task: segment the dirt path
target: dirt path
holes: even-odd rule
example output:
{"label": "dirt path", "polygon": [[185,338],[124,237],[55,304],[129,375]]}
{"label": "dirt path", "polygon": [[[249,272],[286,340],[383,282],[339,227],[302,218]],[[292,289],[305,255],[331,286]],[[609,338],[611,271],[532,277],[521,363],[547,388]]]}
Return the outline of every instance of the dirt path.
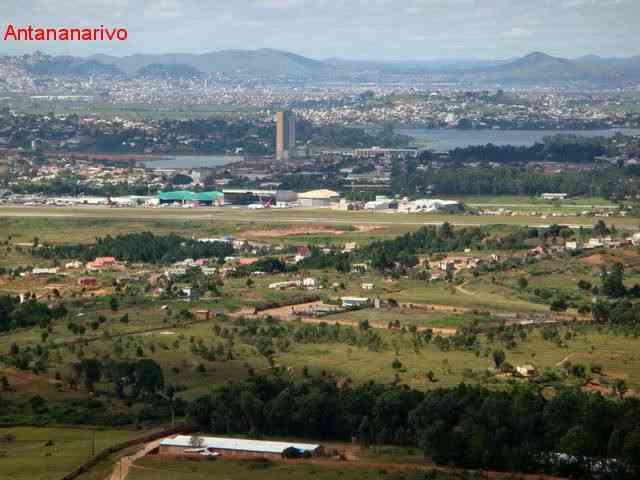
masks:
{"label": "dirt path", "polygon": [[478,293],[476,292],[472,292],[464,288],[467,284],[467,282],[464,283],[460,285],[456,286],[455,285],[456,290],[457,290],[462,293],[467,295],[474,296]]}
{"label": "dirt path", "polygon": [[573,352],[575,353],[572,353],[563,358],[562,360],[555,364],[556,368],[560,366],[572,358],[577,352]]}
{"label": "dirt path", "polygon": [[104,480],[125,480],[131,467],[133,466],[134,462],[148,454],[151,451],[159,446],[162,439],[158,439],[145,445],[142,448],[133,454],[120,458],[118,462],[114,464],[113,472]]}

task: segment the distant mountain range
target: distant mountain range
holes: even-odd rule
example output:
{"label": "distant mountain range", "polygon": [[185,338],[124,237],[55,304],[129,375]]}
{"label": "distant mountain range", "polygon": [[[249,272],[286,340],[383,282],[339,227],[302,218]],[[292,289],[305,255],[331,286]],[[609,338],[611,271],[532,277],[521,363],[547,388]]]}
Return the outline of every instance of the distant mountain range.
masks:
{"label": "distant mountain range", "polygon": [[453,81],[466,81],[484,83],[549,84],[567,82],[584,82],[613,85],[640,83],[640,55],[626,58],[607,58],[590,55],[574,59],[556,57],[540,52],[531,53],[521,58],[494,61],[472,60],[388,61],[364,61],[335,58],[316,60],[285,51],[269,49],[253,50],[226,50],[201,54],[181,54],[135,55],[120,57],[100,54],[85,58],[65,56],[54,57],[38,54],[26,62],[25,70],[35,75],[93,75],[136,76],[165,78],[170,77],[192,77],[204,74],[216,74],[232,76],[328,78],[344,77],[386,75],[422,75],[435,74]]}
{"label": "distant mountain range", "polygon": [[184,65],[203,73],[265,75],[315,75],[330,72],[334,68],[326,63],[288,52],[269,49],[261,49],[257,50],[226,50],[202,54],[172,54],[150,55],[135,55],[124,57],[117,57],[105,55],[94,55],[88,59],[115,67],[126,74],[131,75],[152,64],[161,65]]}
{"label": "distant mountain range", "polygon": [[465,73],[478,80],[511,83],[542,83],[572,81],[586,81],[596,83],[609,83],[640,82],[640,56],[625,58],[605,58],[592,55],[581,57],[577,59],[569,59],[551,56],[541,52],[534,52],[523,57],[496,66],[472,69]]}

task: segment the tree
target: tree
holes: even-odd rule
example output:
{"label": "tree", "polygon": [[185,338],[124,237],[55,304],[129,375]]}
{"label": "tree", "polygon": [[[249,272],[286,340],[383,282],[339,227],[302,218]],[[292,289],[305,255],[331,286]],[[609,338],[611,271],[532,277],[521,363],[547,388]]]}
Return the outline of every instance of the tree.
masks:
{"label": "tree", "polygon": [[164,379],[161,367],[152,359],[145,358],[137,361],[134,368],[134,375],[136,391],[139,392],[145,392],[151,394],[155,394],[156,392],[164,387]]}
{"label": "tree", "polygon": [[102,374],[102,363],[97,359],[94,358],[82,360],[80,366],[80,370],[84,377],[87,390],[92,391],[95,383],[99,382],[101,378]]}
{"label": "tree", "polygon": [[447,281],[447,282],[451,282],[454,280],[455,274],[455,265],[452,263],[447,263],[445,273],[445,277]]}
{"label": "tree", "polygon": [[496,368],[499,369],[506,359],[506,355],[503,350],[494,350],[492,353],[492,358],[494,362]]}
{"label": "tree", "polygon": [[358,428],[358,441],[362,448],[368,448],[371,442],[372,433],[369,418],[368,416],[364,416]]}
{"label": "tree", "polygon": [[624,266],[620,263],[616,263],[609,269],[605,266],[602,267],[601,276],[602,285],[600,291],[605,295],[611,298],[619,298],[625,296],[627,292],[626,288],[624,285]]}
{"label": "tree", "polygon": [[577,285],[580,289],[585,291],[589,291],[592,289],[592,285],[590,282],[583,279],[582,279],[578,281]]}
{"label": "tree", "polygon": [[111,310],[115,312],[118,311],[119,307],[119,302],[116,296],[111,296],[109,303],[110,307]]}
{"label": "tree", "polygon": [[518,285],[521,290],[525,290],[528,286],[528,280],[524,277],[519,277],[518,280]]}
{"label": "tree", "polygon": [[626,384],[625,380],[621,379],[616,379],[613,385],[613,390],[620,399],[622,400],[628,390],[627,384]]}
{"label": "tree", "polygon": [[557,296],[559,297],[554,298],[551,303],[550,306],[550,310],[555,312],[566,311],[568,307],[568,305],[565,298],[561,296]]}
{"label": "tree", "polygon": [[610,232],[609,228],[608,228],[603,220],[598,220],[598,221],[593,227],[593,231],[594,235],[599,236],[604,236],[609,234]]}

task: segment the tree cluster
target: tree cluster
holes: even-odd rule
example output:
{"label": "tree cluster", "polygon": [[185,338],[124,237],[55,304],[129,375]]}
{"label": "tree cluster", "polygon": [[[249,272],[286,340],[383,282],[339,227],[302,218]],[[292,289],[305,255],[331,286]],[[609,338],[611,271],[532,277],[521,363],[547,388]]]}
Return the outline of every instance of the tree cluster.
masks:
{"label": "tree cluster", "polygon": [[121,261],[153,263],[171,263],[189,258],[209,258],[214,257],[220,259],[233,254],[234,250],[232,245],[228,242],[202,242],[173,234],[165,235],[156,235],[150,232],[141,232],[122,235],[101,237],[97,239],[95,244],[91,245],[72,244],[66,245],[45,245],[33,249],[33,254],[46,258],[75,258],[87,261],[104,256],[112,256]]}

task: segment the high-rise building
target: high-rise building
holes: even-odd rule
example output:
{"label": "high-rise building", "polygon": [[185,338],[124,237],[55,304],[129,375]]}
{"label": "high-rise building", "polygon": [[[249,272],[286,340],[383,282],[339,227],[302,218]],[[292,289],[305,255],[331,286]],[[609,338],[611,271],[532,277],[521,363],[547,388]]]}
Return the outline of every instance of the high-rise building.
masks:
{"label": "high-rise building", "polygon": [[292,155],[296,145],[295,116],[292,112],[284,111],[276,112],[276,156],[277,160],[288,160]]}

